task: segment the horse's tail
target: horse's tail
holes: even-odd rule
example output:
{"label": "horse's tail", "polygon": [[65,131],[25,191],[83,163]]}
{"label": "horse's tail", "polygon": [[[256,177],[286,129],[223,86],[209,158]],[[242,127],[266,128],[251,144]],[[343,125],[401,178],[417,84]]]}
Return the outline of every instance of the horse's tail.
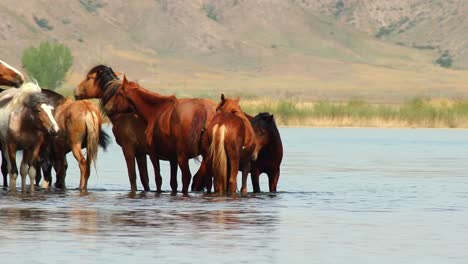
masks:
{"label": "horse's tail", "polygon": [[88,164],[94,163],[95,164],[97,157],[98,150],[98,146],[100,141],[100,131],[101,133],[100,123],[98,117],[95,112],[91,111],[86,111],[85,121],[87,132],[87,160]]}
{"label": "horse's tail", "polygon": [[224,144],[226,129],[224,125],[219,126],[219,130],[217,123],[213,128],[212,139],[209,152],[210,152],[210,157],[212,160],[212,164],[213,172],[216,177],[218,185],[218,187],[223,193],[227,188],[227,157]]}
{"label": "horse's tail", "polygon": [[101,126],[99,134],[99,144],[106,152],[107,148],[111,142],[111,138],[108,133],[105,132]]}

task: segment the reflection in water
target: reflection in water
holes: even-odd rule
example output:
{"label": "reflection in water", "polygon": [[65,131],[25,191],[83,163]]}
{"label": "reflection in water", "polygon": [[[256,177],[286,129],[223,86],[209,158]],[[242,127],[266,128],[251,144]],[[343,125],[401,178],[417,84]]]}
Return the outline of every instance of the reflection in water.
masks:
{"label": "reflection in water", "polygon": [[[64,191],[38,189],[34,194],[16,193],[0,190],[0,263],[139,263],[362,263],[448,263],[466,263],[468,256],[464,234],[468,233],[468,168],[465,161],[468,156],[468,130],[394,130],[324,129],[283,129],[285,156],[277,194],[250,194],[246,197],[224,197],[193,193],[187,196],[179,194],[146,192],[129,193],[125,164],[117,145],[101,156],[97,165],[98,175],[93,174],[90,179],[88,193],[84,195],[73,189]],[[79,178],[77,165],[71,163],[67,180],[70,186],[78,186]],[[169,175],[167,164],[162,162],[162,175]],[[164,177],[163,189],[169,190],[169,177]],[[262,176],[262,185],[267,186],[266,177]]]}

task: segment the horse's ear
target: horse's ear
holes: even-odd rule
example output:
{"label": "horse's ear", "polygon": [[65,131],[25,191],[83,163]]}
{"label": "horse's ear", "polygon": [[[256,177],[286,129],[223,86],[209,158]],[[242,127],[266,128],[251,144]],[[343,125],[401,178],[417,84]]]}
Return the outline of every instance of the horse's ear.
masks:
{"label": "horse's ear", "polygon": [[273,121],[274,119],[274,115],[272,114],[268,116],[268,121]]}
{"label": "horse's ear", "polygon": [[124,73],[120,72],[116,71],[118,72],[114,72],[116,76],[117,76],[124,75],[122,74]]}
{"label": "horse's ear", "polygon": [[240,100],[240,99],[239,95],[235,100],[238,104]]}
{"label": "horse's ear", "polygon": [[128,81],[125,74],[123,74],[123,78],[122,87],[126,87],[124,86],[128,85]]}
{"label": "horse's ear", "polygon": [[224,102],[225,101],[225,97],[223,93],[221,95],[221,101]]}

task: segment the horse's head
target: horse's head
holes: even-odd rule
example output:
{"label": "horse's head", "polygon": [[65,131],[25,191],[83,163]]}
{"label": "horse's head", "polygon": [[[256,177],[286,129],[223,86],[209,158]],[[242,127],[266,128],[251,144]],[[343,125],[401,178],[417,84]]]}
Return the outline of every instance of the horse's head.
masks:
{"label": "horse's head", "polygon": [[30,96],[30,97],[25,103],[26,107],[31,110],[32,119],[34,124],[38,129],[43,130],[52,135],[56,135],[59,131],[59,127],[54,117],[53,111],[54,107],[50,105],[47,98],[41,93],[37,93]]}
{"label": "horse's head", "polygon": [[103,98],[102,97],[105,91],[108,83],[114,80],[118,80],[117,74],[110,67],[103,65],[99,65],[92,68],[87,74],[84,80],[81,81],[79,85],[75,88],[74,93],[75,99]]}
{"label": "horse's head", "polygon": [[24,83],[24,78],[22,74],[17,70],[11,66],[7,64],[7,63],[0,60],[0,85],[19,87]]}
{"label": "horse's head", "polygon": [[126,94],[127,92],[131,92],[131,90],[137,88],[138,84],[134,82],[129,82],[124,74],[122,85],[117,87],[111,98],[105,102],[105,108],[109,116],[115,113],[126,113],[135,112],[135,108],[132,102],[128,98]]}
{"label": "horse's head", "polygon": [[216,110],[218,112],[227,112],[237,114],[242,114],[243,112],[239,104],[240,99],[238,98],[235,99],[227,98],[223,95],[225,94],[221,94],[221,100],[219,104],[217,105]]}
{"label": "horse's head", "polygon": [[272,131],[277,131],[276,122],[275,124],[274,116],[271,114],[264,112],[266,113],[260,113],[251,120],[252,126],[255,132],[256,136],[257,142],[260,146],[264,146],[270,142],[270,135]]}

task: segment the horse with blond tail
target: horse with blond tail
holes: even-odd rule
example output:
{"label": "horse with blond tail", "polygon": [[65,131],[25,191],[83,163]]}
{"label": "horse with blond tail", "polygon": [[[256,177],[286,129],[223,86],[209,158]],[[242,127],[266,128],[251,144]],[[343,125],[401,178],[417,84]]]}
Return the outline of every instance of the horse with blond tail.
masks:
{"label": "horse with blond tail", "polygon": [[[55,166],[57,170],[57,180],[55,186],[58,188],[65,188],[66,164],[66,154],[71,151],[78,163],[80,170],[80,191],[87,191],[87,185],[90,174],[90,170],[91,164],[96,163],[99,144],[105,149],[109,143],[110,139],[108,135],[101,129],[102,119],[99,109],[95,104],[88,100],[74,101],[66,97],[63,102],[58,106],[55,115],[61,131],[54,140],[53,144],[55,160]],[[86,146],[86,159],[81,150],[84,145]],[[47,187],[47,183],[42,186]]]}
{"label": "horse with blond tail", "polygon": [[[237,171],[242,170],[242,186],[241,191],[244,195],[247,191],[247,177],[251,167],[251,161],[256,159],[259,149],[257,145],[254,131],[250,122],[238,104],[239,100],[235,100],[226,98],[222,94],[221,101],[216,109],[218,113],[214,116],[207,129],[207,132],[203,139],[203,146],[206,151],[204,158],[207,164],[208,175],[214,176],[214,186],[215,192],[222,194],[227,192],[234,193],[237,191]],[[211,190],[211,177],[209,176],[206,179],[207,190]]]}

